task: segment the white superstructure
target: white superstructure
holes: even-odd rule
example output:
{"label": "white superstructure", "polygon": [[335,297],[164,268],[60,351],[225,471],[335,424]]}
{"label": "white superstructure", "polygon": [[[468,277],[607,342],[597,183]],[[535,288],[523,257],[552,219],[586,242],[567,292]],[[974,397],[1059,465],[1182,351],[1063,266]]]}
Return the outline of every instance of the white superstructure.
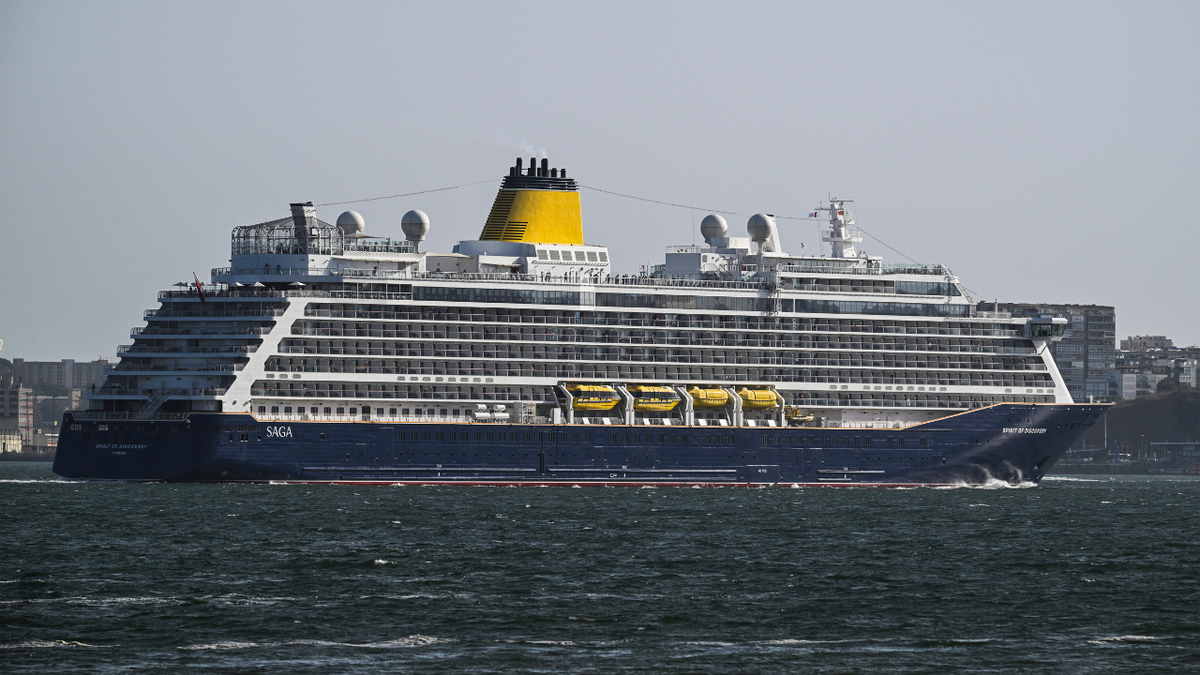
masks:
{"label": "white superstructure", "polygon": [[[462,241],[449,253],[418,251],[431,222],[420,210],[404,214],[404,241],[370,237],[360,216],[348,211],[332,225],[318,219],[312,204],[293,204],[291,217],[233,229],[231,267],[214,269],[202,297],[195,289],[160,292],[161,307],[146,311],[147,326],[133,330],[134,343],[120,348],[121,361],[104,386],[91,395],[91,408],[136,418],[204,411],[250,412],[260,419],[489,419],[498,405],[518,416],[582,424],[637,423],[774,426],[800,419],[830,426],[890,426],[913,423],[999,402],[1062,403],[1071,400],[1046,347],[1062,330],[1063,320],[1032,321],[978,311],[950,270],[940,265],[888,264],[861,251],[847,200],[832,200],[823,241],[831,245],[830,257],[786,253],[774,217],[758,213],[748,221],[746,236],[730,236],[725,219],[715,215],[703,219],[704,245],[669,247],[664,263],[640,275],[613,275],[604,246],[487,239]],[[683,393],[684,403],[671,411],[634,412],[628,391],[636,385],[664,386]],[[622,403],[609,411],[574,411],[568,385],[601,384],[621,394]],[[723,389],[733,394],[725,407],[693,407],[687,389]],[[741,390],[774,392],[781,403],[750,410],[739,396]]]}

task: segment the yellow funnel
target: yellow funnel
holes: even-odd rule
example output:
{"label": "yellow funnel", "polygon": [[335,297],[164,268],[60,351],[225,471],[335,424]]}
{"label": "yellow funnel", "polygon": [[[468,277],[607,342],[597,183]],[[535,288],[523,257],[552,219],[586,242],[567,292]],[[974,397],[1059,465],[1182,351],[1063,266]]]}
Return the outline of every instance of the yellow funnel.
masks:
{"label": "yellow funnel", "polygon": [[565,177],[565,170],[549,169],[547,160],[543,159],[539,168],[532,159],[528,170],[523,172],[521,159],[517,158],[516,164],[505,177],[479,239],[487,241],[503,241],[550,244],[583,245],[580,198],[576,181]]}

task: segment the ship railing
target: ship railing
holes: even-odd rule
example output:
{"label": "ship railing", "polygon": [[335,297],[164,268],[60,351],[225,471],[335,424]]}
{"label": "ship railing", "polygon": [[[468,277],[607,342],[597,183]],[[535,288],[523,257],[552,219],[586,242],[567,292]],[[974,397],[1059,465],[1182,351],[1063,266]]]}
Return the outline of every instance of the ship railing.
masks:
{"label": "ship railing", "polygon": [[[767,282],[758,280],[708,280],[677,277],[655,277],[647,275],[617,275],[579,274],[547,275],[507,273],[425,272],[347,268],[337,269],[264,267],[256,268],[226,268],[211,269],[214,277],[241,275],[263,276],[266,283],[286,283],[286,278],[297,277],[339,277],[361,279],[430,280],[478,282],[537,283],[575,286],[584,285],[609,286],[645,286],[747,290],[761,291],[768,288]],[[163,291],[174,295],[168,297],[179,297],[196,296],[195,291]],[[269,277],[281,277],[279,282],[272,281]]]}
{"label": "ship railing", "polygon": [[824,273],[879,276],[897,275],[954,276],[948,268],[939,264],[915,264],[897,263],[873,265],[854,259],[847,259],[845,263],[833,258],[829,259],[772,264],[746,264],[742,266],[744,271],[750,272],[765,271],[773,271],[785,273]]}
{"label": "ship railing", "polygon": [[[278,290],[262,287],[245,286],[241,287],[229,286],[222,284],[217,286],[204,285],[204,295],[206,300],[218,298],[245,298],[249,297],[266,298],[277,298],[281,296]],[[160,290],[156,296],[160,299],[199,298],[197,291],[193,287],[188,289]]]}
{"label": "ship railing", "polygon": [[145,398],[165,392],[168,397],[219,397],[227,393],[227,389],[218,387],[200,388],[183,388],[149,389],[104,386],[93,389],[87,391],[87,396],[91,397],[118,396],[133,396]]}
{"label": "ship railing", "polygon": [[160,308],[144,310],[144,319],[159,318],[206,318],[211,319],[257,317],[275,317],[283,315],[284,309],[272,309],[252,310],[244,309],[232,311],[224,311],[224,307],[213,307],[223,311],[206,312],[185,310]]}
{"label": "ship railing", "polygon": [[[206,299],[221,298],[241,299],[252,298],[279,298],[302,297],[335,298],[402,300],[412,300],[412,292],[384,292],[356,290],[324,290],[296,288],[275,289],[277,288],[245,286],[219,290],[211,292],[206,289],[205,293]],[[198,300],[197,294],[193,291],[160,291],[159,298],[190,298]]]}
{"label": "ship railing", "polygon": [[252,327],[232,328],[225,330],[198,330],[194,328],[175,328],[155,326],[146,326],[133,328],[130,333],[131,337],[144,336],[157,336],[170,337],[177,336],[192,337],[196,336],[220,338],[269,335],[271,329],[257,326]]}
{"label": "ship railing", "polygon": [[973,310],[969,319],[994,320],[1008,320],[1012,318],[1011,312],[987,311]]}
{"label": "ship railing", "polygon": [[177,372],[190,374],[208,372],[237,372],[244,369],[245,364],[239,363],[231,363],[205,364],[199,367],[178,367],[169,365],[155,364],[121,363],[114,367],[113,371],[132,372]]}
{"label": "ship railing", "polygon": [[258,345],[226,346],[213,346],[209,347],[195,346],[152,346],[136,345],[120,345],[117,349],[117,355],[134,354],[228,354],[243,355],[257,352]]}
{"label": "ship railing", "polygon": [[112,420],[116,421],[131,420],[142,422],[165,421],[179,421],[186,420],[191,413],[171,413],[157,412],[147,417],[135,412],[122,411],[118,412],[110,411],[69,411],[75,420]]}

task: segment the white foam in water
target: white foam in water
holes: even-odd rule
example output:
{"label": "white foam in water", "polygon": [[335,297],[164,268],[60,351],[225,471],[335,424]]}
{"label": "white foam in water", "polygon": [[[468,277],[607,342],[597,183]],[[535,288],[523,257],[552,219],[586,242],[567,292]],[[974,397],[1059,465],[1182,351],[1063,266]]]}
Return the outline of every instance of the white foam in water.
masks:
{"label": "white foam in water", "polygon": [[315,640],[294,640],[282,644],[287,645],[300,645],[334,647],[367,648],[379,649],[384,648],[409,648],[426,646],[440,643],[449,642],[449,640],[416,634],[406,637],[383,641],[367,643],[349,643]]}
{"label": "white foam in water", "polygon": [[1046,481],[1078,482],[1102,482],[1098,479],[1091,479],[1063,476],[1046,476],[1041,480]]}
{"label": "white foam in water", "polygon": [[1088,642],[1092,644],[1110,644],[1128,642],[1137,642],[1156,641],[1158,638],[1152,636],[1136,635],[1126,635],[1122,636],[1116,636],[1096,639]]}
{"label": "white foam in water", "polygon": [[274,646],[270,643],[241,642],[231,641],[185,646],[178,649],[190,651],[223,650],[232,650]]}
{"label": "white foam in water", "polygon": [[28,640],[23,642],[14,644],[0,644],[0,649],[19,649],[42,648],[58,648],[62,647],[75,648],[96,648],[92,645],[72,640],[55,640],[51,641],[39,640]]}
{"label": "white foam in water", "polygon": [[393,565],[397,564],[393,561],[390,561],[382,559],[375,559],[374,564],[379,566],[386,565]]}

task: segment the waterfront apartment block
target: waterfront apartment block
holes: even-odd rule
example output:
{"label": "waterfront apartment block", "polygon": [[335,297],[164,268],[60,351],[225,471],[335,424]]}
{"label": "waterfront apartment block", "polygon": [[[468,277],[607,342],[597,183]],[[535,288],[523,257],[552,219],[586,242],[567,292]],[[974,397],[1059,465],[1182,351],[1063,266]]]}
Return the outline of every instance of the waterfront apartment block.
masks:
{"label": "waterfront apartment block", "polygon": [[15,358],[13,362],[13,374],[15,379],[29,388],[42,383],[55,384],[69,389],[76,388],[84,388],[101,385],[113,367],[106,359],[100,359],[90,362],[77,362],[72,359],[64,359],[59,362],[38,362]]}
{"label": "waterfront apartment block", "polygon": [[0,378],[0,431],[7,432],[5,446],[12,440],[8,437],[14,432],[18,434],[23,442],[31,442],[33,436],[34,416],[34,400],[33,391],[14,378]]}
{"label": "waterfront apartment block", "polygon": [[[1112,391],[1115,368],[1115,308],[1111,306],[1092,305],[1024,303],[1000,303],[994,306],[998,311],[1009,312],[1015,317],[1060,317],[1069,320],[1062,341],[1048,345],[1074,402],[1087,402],[1090,396],[1098,399],[1121,396],[1120,392]],[[993,308],[993,303],[981,303],[980,308]]]}
{"label": "waterfront apartment block", "polygon": [[1164,336],[1134,336],[1121,340],[1121,349],[1117,350],[1116,368],[1121,379],[1134,382],[1133,387],[1125,386],[1125,399],[1156,393],[1159,382],[1169,378],[1174,379],[1179,385],[1195,387],[1200,380],[1197,372],[1200,365],[1200,347],[1176,347],[1171,339]]}

